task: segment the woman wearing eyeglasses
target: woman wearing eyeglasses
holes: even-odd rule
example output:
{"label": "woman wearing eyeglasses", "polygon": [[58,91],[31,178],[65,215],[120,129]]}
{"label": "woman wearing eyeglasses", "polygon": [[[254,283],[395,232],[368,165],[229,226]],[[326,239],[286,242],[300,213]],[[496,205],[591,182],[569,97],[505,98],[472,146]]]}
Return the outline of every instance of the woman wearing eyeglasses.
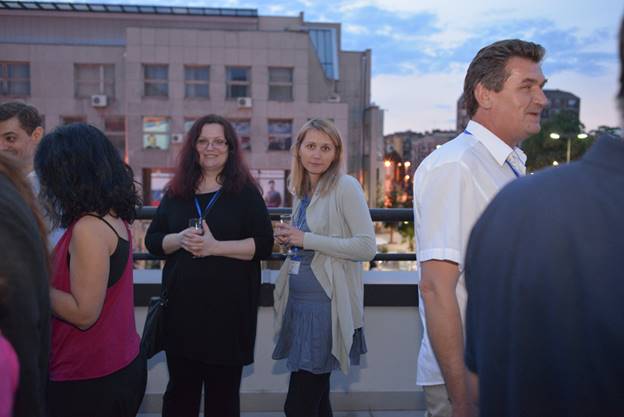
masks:
{"label": "woman wearing eyeglasses", "polygon": [[[163,400],[162,416],[167,417],[196,417],[199,413],[202,389],[205,395],[204,416],[236,416],[240,414],[239,391],[243,366],[253,362],[260,283],[260,259],[270,257],[273,244],[273,231],[264,201],[243,159],[236,133],[230,123],[220,116],[208,115],[199,119],[193,124],[181,149],[175,172],[146,235],[145,242],[150,253],[166,257],[163,273],[163,285],[168,284],[169,300],[165,310],[165,349],[170,379]],[[190,227],[194,219],[200,219],[199,227]]]}

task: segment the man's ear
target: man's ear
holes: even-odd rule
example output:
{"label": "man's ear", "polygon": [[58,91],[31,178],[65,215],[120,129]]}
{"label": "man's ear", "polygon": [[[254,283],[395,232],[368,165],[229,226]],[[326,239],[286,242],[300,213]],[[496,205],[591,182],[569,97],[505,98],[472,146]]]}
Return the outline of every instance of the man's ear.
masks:
{"label": "man's ear", "polygon": [[40,127],[35,128],[31,136],[38,144],[42,138],[44,134],[44,130],[43,127],[39,126]]}
{"label": "man's ear", "polygon": [[493,91],[484,86],[482,83],[478,83],[475,88],[474,91],[475,98],[478,103],[480,108],[487,109],[489,110],[493,104]]}

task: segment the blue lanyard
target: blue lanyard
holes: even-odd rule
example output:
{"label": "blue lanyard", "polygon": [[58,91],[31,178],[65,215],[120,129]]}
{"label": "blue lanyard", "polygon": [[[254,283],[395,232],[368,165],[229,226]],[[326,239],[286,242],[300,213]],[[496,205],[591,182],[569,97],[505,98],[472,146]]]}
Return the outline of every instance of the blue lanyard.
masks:
{"label": "blue lanyard", "polygon": [[[505,161],[516,177],[517,178],[521,177],[521,174],[518,172],[516,170],[507,159]],[[464,130],[464,133],[472,136],[472,133],[467,130]],[[512,152],[515,152],[513,149]]]}
{"label": "blue lanyard", "polygon": [[308,197],[304,197],[301,201],[297,214],[295,218],[295,225],[294,225],[297,229],[301,230],[305,222],[305,211],[309,205],[310,201]]}
{"label": "blue lanyard", "polygon": [[506,160],[507,165],[509,166],[516,177],[517,178],[521,177],[520,173],[518,173],[514,167],[513,167],[509,161],[510,160]]}
{"label": "blue lanyard", "polygon": [[208,203],[205,208],[203,212],[201,211],[198,199],[195,196],[194,200],[199,219],[205,218],[204,217],[207,212],[215,203],[219,196],[221,192],[220,188],[213,196]]}
{"label": "blue lanyard", "polygon": [[[308,197],[304,197],[301,201],[297,213],[295,217],[295,222],[294,226],[301,231],[306,219],[305,216],[305,211],[309,203]],[[298,252],[300,248],[294,245],[292,248],[293,255],[292,260],[299,260]]]}

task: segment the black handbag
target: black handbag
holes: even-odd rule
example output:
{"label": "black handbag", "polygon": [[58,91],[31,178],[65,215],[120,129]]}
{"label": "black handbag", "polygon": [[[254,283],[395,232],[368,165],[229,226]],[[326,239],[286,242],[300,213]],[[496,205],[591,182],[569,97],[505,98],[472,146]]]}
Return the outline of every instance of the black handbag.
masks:
{"label": "black handbag", "polygon": [[164,349],[164,315],[168,300],[167,296],[168,292],[164,286],[159,297],[152,297],[150,300],[140,345],[142,354],[149,359]]}
{"label": "black handbag", "polygon": [[141,339],[141,352],[149,359],[164,349],[164,309],[166,305],[166,299],[163,300],[162,295],[159,297],[152,297],[149,302],[149,306]]}

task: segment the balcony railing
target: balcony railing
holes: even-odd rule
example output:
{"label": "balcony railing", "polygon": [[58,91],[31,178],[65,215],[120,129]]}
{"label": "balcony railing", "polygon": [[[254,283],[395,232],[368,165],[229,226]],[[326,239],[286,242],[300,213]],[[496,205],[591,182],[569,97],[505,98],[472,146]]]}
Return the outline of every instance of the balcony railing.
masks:
{"label": "balcony railing", "polygon": [[[412,209],[406,208],[386,208],[382,209],[374,208],[370,210],[372,220],[376,222],[405,222],[403,221],[413,222],[413,213]],[[377,253],[374,259],[376,261],[416,261],[416,256],[414,252],[408,253]],[[144,207],[137,210],[137,219],[142,220],[151,220],[156,212],[156,207]],[[291,208],[269,208],[268,210],[272,220],[279,220],[280,214],[287,214],[291,213]],[[146,253],[134,253],[134,260],[159,260],[165,258]],[[269,259],[272,260],[282,260],[286,258],[286,255],[278,253],[273,253]]]}

